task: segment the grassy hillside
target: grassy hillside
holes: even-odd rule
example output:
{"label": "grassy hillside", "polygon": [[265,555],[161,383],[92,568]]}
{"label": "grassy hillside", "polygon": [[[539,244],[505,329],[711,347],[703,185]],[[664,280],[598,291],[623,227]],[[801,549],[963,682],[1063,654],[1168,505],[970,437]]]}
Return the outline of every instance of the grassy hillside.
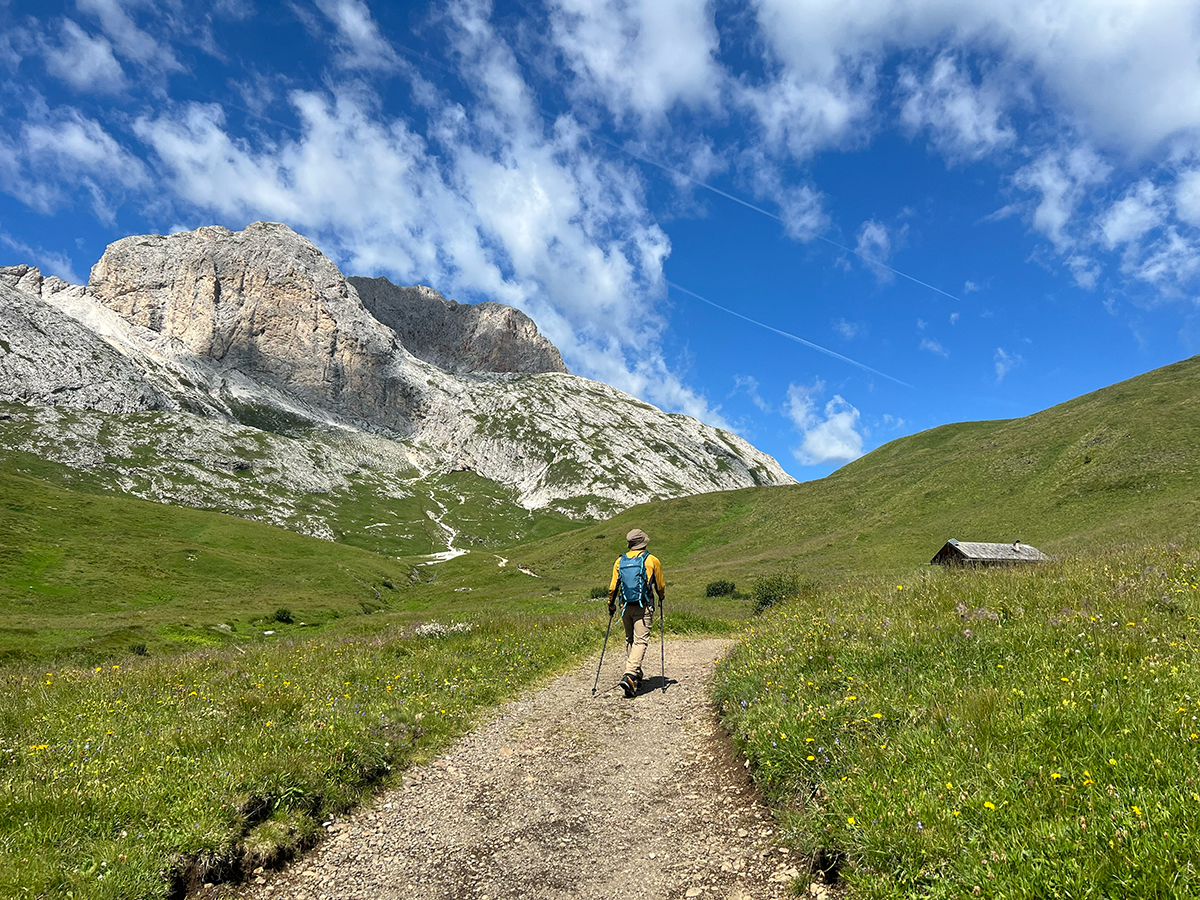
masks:
{"label": "grassy hillside", "polygon": [[1200,357],[1194,357],[1020,419],[948,425],[891,442],[822,480],[798,485],[709,494],[635,507],[605,522],[521,547],[521,555],[537,570],[569,583],[604,580],[627,530],[637,525],[651,533],[653,550],[663,558],[669,578],[691,596],[714,578],[729,577],[741,584],[760,574],[793,564],[806,576],[829,582],[847,574],[903,572],[928,561],[946,539],[1006,541],[1018,539],[1052,552],[1175,536],[1200,523]]}

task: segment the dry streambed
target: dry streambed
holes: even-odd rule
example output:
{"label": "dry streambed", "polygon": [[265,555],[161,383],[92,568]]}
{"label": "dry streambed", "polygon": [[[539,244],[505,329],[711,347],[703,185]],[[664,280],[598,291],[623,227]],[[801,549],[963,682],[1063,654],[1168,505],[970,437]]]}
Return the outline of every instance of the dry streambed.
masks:
{"label": "dry streambed", "polygon": [[[379,796],[373,805],[330,827],[329,839],[284,871],[258,873],[236,896],[258,900],[338,898],[447,898],[479,900],[510,898],[699,898],[719,900],[762,900],[786,897],[800,861],[773,843],[774,825],[729,746],[708,698],[714,662],[728,646],[721,640],[685,640],[668,644],[668,688],[663,692],[657,675],[646,681],[638,697],[627,701],[615,687],[591,696],[596,659],[530,695],[504,705],[492,721],[461,739],[445,756],[405,774],[402,787]],[[601,687],[615,684],[622,661],[620,646],[607,657]]]}

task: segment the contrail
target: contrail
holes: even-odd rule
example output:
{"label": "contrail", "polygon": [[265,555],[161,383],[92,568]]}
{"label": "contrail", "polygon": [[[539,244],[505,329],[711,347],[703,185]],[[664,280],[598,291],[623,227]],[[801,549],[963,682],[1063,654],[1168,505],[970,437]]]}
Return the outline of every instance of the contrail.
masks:
{"label": "contrail", "polygon": [[812,349],[908,388],[913,386],[893,377],[852,359],[788,332],[778,329],[714,302],[667,279],[668,286],[724,312],[801,344]]}
{"label": "contrail", "polygon": [[[779,215],[664,164],[639,154],[597,135],[592,135],[598,140],[637,160],[682,178],[697,186],[784,224],[784,219]],[[895,275],[933,291],[957,302],[963,302],[960,298],[937,287],[899,270],[853,248],[843,245],[838,242],[819,234],[813,234],[815,238],[839,249],[859,257],[872,265],[882,268]]]}

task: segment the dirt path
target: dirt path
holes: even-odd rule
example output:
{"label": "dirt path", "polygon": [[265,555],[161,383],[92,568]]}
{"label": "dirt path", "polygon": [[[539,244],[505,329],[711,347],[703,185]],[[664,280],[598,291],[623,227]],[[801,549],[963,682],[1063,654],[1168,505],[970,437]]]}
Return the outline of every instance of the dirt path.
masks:
{"label": "dirt path", "polygon": [[[461,739],[445,756],[405,774],[403,787],[380,796],[374,805],[331,827],[331,838],[281,873],[262,873],[236,896],[257,900],[337,898],[450,898],[454,900],[692,898],[707,900],[763,900],[786,897],[795,861],[772,843],[774,821],[754,797],[743,767],[734,757],[707,698],[714,662],[729,644],[718,640],[686,640],[667,644],[668,686],[664,694],[659,676],[647,680],[638,696],[628,701],[617,688],[590,697],[597,658],[528,696],[504,705],[492,721]],[[610,648],[600,686],[613,685],[621,671],[623,647]]]}

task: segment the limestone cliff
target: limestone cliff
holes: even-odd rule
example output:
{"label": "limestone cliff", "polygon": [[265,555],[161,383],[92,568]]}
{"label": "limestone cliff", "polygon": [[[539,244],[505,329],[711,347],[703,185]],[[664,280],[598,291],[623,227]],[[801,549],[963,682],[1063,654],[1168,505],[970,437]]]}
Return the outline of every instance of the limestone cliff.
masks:
{"label": "limestone cliff", "polygon": [[[0,327],[9,347],[0,358],[0,398],[116,413],[162,410],[149,446],[137,441],[138,425],[77,427],[111,441],[102,453],[88,452],[83,439],[59,449],[53,439],[55,417],[33,416],[22,446],[73,465],[113,467],[119,482],[168,500],[180,494],[162,473],[178,471],[179,452],[221,466],[221,446],[243,445],[246,425],[287,439],[266,441],[234,481],[182,474],[169,476],[210,485],[184,501],[208,506],[222,489],[250,491],[251,478],[267,478],[284,520],[303,492],[341,490],[356,471],[383,473],[372,482],[391,496],[404,492],[405,479],[468,470],[508,489],[525,508],[554,508],[575,516],[605,514],[646,500],[755,485],[792,482],[774,460],[737,437],[684,416],[670,415],[608,386],[567,374],[558,351],[523,313],[500,304],[458,305],[427,288],[399,288],[382,279],[347,279],[311,242],[281,224],[256,223],[237,233],[215,226],[169,236],[130,237],[113,243],[93,269],[88,286],[71,286],[21,266],[0,269]],[[157,480],[133,472],[133,459],[159,473]],[[307,452],[312,461],[297,467],[294,460]],[[145,457],[162,447],[158,463]]]}
{"label": "limestone cliff", "polygon": [[373,316],[394,331],[405,348],[415,356],[452,373],[569,373],[557,348],[539,332],[534,321],[517,309],[498,303],[460,304],[425,286],[406,287],[394,285],[386,278],[352,277],[348,280]]}

